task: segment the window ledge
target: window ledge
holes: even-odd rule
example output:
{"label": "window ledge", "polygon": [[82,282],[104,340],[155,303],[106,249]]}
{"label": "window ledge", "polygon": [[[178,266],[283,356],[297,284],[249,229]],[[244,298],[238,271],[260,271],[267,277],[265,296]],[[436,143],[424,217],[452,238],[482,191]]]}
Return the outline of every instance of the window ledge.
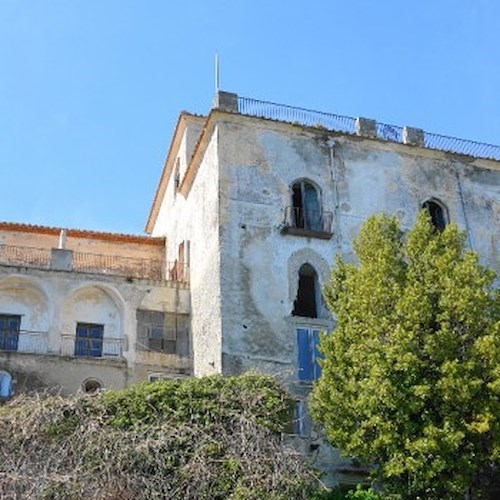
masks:
{"label": "window ledge", "polygon": [[294,227],[288,226],[283,226],[281,230],[281,234],[288,234],[298,236],[328,240],[332,238],[333,234],[332,232],[323,231],[301,228]]}

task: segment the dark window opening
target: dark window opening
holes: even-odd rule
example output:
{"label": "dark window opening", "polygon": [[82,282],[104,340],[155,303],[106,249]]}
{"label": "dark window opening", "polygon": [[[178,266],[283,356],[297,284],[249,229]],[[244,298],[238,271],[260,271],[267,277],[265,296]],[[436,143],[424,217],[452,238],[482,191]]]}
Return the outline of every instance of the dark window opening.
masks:
{"label": "dark window opening", "polygon": [[299,271],[299,278],[297,294],[292,315],[313,318],[317,318],[317,274],[313,267],[308,264],[303,264]]}
{"label": "dark window opening", "polygon": [[181,183],[180,174],[180,159],[178,158],[177,157],[175,170],[174,177],[174,194],[176,193],[179,188]]}
{"label": "dark window opening", "polygon": [[86,379],[82,384],[82,388],[85,393],[90,394],[95,393],[101,390],[102,390],[103,386],[102,383],[95,379]]}
{"label": "dark window opening", "polygon": [[0,350],[14,351],[18,351],[19,334],[20,332],[21,316],[17,315],[0,314]]}
{"label": "dark window opening", "polygon": [[296,228],[305,229],[315,231],[323,231],[322,216],[317,189],[310,183],[306,181],[300,181],[292,185],[292,199],[294,224]]}
{"label": "dark window opening", "polygon": [[430,200],[423,203],[423,208],[427,210],[430,216],[432,225],[438,230],[443,231],[447,223],[447,219],[446,216],[445,211],[441,205],[434,201]]}
{"label": "dark window opening", "polygon": [[103,337],[104,326],[99,324],[82,323],[78,323],[76,328],[75,351],[75,356],[98,357],[102,357]]}

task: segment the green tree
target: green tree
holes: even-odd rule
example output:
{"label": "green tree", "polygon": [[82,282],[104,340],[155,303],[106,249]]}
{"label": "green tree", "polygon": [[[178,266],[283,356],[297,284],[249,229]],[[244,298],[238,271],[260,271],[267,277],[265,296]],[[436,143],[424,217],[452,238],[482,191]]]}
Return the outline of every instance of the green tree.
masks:
{"label": "green tree", "polygon": [[363,226],[354,244],[358,265],[349,264],[338,258],[329,283],[324,290],[325,299],[337,318],[337,327],[331,335],[322,337],[321,346],[324,356],[322,376],[314,389],[311,402],[313,415],[324,427],[329,440],[346,454],[373,465],[373,474],[381,480],[385,491],[401,498],[461,498],[466,490],[475,498],[488,498],[494,488],[495,477],[500,473],[500,333],[499,294],[493,287],[494,273],[480,265],[476,253],[464,249],[464,235],[452,224],[441,232],[434,229],[426,213],[422,212],[412,230],[404,235],[396,219],[381,215],[369,219]]}

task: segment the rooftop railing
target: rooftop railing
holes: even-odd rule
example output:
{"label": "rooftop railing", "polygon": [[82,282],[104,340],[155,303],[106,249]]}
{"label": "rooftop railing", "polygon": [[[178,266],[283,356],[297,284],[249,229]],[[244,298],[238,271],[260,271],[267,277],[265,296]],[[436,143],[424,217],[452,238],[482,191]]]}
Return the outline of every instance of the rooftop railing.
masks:
{"label": "rooftop railing", "polygon": [[[263,118],[311,127],[321,128],[332,131],[356,135],[356,118],[328,113],[248,98],[238,96],[237,101],[239,114]],[[482,158],[500,161],[500,146],[431,133],[424,132],[423,146],[427,148]],[[380,139],[404,144],[403,127],[381,123],[376,123],[376,137]]]}
{"label": "rooftop railing", "polygon": [[32,267],[45,268],[49,268],[51,257],[51,249],[43,249],[23,246],[19,246],[0,244],[0,263]]}
{"label": "rooftop railing", "polygon": [[52,260],[52,249],[37,248],[24,246],[0,244],[0,265],[23,266],[48,270],[53,269],[71,271],[81,273],[95,273],[143,279],[176,281],[182,283],[188,283],[188,273],[187,266],[178,262],[164,263],[161,259],[128,257],[115,255],[108,255],[69,251],[71,258],[67,268],[63,269],[55,266]]}
{"label": "rooftop railing", "polygon": [[73,252],[72,270],[78,272],[99,273],[147,279],[161,280],[163,272],[162,262],[160,260],[128,257],[113,255],[93,254],[81,252]]}

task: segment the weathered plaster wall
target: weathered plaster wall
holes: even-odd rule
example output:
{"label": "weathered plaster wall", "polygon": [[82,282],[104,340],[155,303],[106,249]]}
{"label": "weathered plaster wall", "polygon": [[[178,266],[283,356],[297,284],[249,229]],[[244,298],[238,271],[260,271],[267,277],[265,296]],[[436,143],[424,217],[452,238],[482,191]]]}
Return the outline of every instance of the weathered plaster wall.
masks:
{"label": "weathered plaster wall", "polygon": [[152,234],[156,236],[168,235],[167,259],[171,261],[178,257],[178,245],[185,241],[189,241],[189,265],[191,304],[191,324],[194,374],[199,375],[221,372],[221,320],[219,217],[218,135],[218,130],[214,129],[207,144],[203,159],[199,165],[196,177],[186,196],[174,190],[174,177],[170,177]]}
{"label": "weathered plaster wall", "polygon": [[[219,115],[219,138],[222,329],[223,374],[231,374],[254,369],[279,374],[298,401],[306,401],[311,386],[298,381],[296,331],[299,326],[331,331],[334,321],[323,306],[317,319],[293,317],[292,311],[297,292],[299,268],[305,263],[311,264],[318,274],[320,284],[326,283],[335,254],[341,254],[345,259],[354,260],[351,242],[368,216],[382,212],[396,215],[406,230],[411,227],[424,201],[434,198],[446,205],[450,221],[467,230],[471,247],[480,253],[483,263],[498,270],[500,205],[500,164],[476,159],[475,165],[466,163],[469,159],[413,147],[339,135],[328,136],[324,131],[233,115]],[[307,179],[319,187],[322,209],[333,213],[333,237],[328,240],[282,233],[283,210],[292,204],[291,186],[298,179]],[[303,413],[304,432],[309,438],[295,437],[298,448],[312,455],[315,465],[326,473],[325,480],[329,483],[354,484],[362,479],[362,470],[334,449],[326,445],[323,436],[311,427],[308,415]]]}
{"label": "weathered plaster wall", "polygon": [[[171,283],[142,280],[128,280],[121,277],[60,271],[46,271],[38,269],[0,265],[0,314],[13,314],[21,316],[21,334],[19,340],[18,352],[0,352],[0,370],[13,370],[22,387],[62,387],[64,392],[74,392],[86,378],[96,378],[102,381],[105,387],[119,388],[147,377],[148,371],[161,371],[167,373],[189,373],[191,369],[191,359],[174,356],[160,357],[155,360],[138,358],[136,349],[137,333],[136,309],[145,309],[184,314],[189,314],[191,306],[188,287]],[[104,324],[103,357],[97,359],[73,358],[76,327],[77,322]],[[122,356],[117,356],[117,342],[111,339],[121,339]],[[39,355],[32,355],[33,350]]]}
{"label": "weathered plaster wall", "polygon": [[[223,327],[224,372],[232,373],[251,368],[256,368],[280,373],[283,378],[294,380],[296,376],[296,348],[295,327],[300,319],[291,316],[298,285],[298,271],[302,264],[309,263],[315,268],[321,284],[328,280],[330,264],[335,246],[335,239],[329,240],[311,239],[281,234],[285,207],[291,205],[290,187],[294,181],[306,177],[320,187],[323,209],[333,211],[334,193],[327,146],[319,142],[314,134],[302,132],[290,137],[291,127],[282,129],[258,122],[251,127],[234,117],[221,125],[220,168],[221,176],[221,212]],[[328,328],[332,326],[331,318],[323,307],[319,319],[308,319],[307,325]]]}
{"label": "weathered plaster wall", "polygon": [[0,352],[0,369],[8,372],[13,378],[13,394],[24,392],[49,390],[63,395],[76,393],[82,390],[82,383],[89,379],[94,379],[100,382],[103,387],[116,390],[124,388],[132,382],[133,371],[128,368],[124,360],[109,361],[105,363],[100,360],[94,360],[87,358],[77,358],[73,359],[52,355],[42,356],[24,353]]}
{"label": "weathered plaster wall", "polygon": [[[316,269],[321,284],[329,278],[329,268],[336,252],[353,261],[352,240],[367,217],[382,212],[397,215],[406,229],[411,227],[424,201],[434,198],[446,205],[450,221],[467,230],[471,247],[480,253],[482,262],[498,271],[500,194],[500,170],[497,162],[478,160],[469,165],[470,159],[440,152],[363,138],[337,135],[331,152],[329,137],[324,131],[234,115],[221,115],[219,156],[221,209],[221,277],[224,372],[231,373],[254,367],[283,373],[291,381],[294,377],[297,358],[295,328],[298,323],[329,328],[332,324],[327,311],[322,311],[317,321],[292,317],[291,313],[297,289],[298,269],[306,261]],[[333,236],[329,241],[280,233],[284,207],[291,205],[291,185],[298,179],[308,179],[319,187],[323,210],[333,212]]]}

